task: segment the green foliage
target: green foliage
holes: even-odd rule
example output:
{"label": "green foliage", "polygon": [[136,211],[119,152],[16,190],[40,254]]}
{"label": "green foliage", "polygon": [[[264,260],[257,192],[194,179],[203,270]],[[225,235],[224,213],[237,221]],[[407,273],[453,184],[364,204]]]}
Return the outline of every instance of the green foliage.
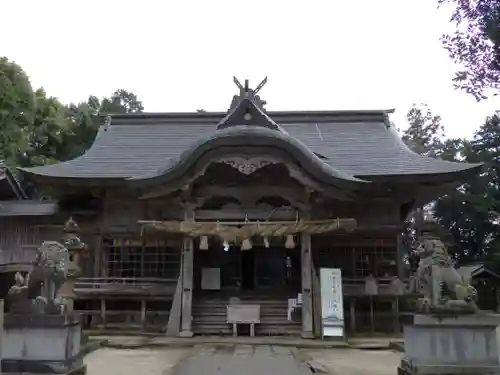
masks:
{"label": "green foliage", "polygon": [[438,0],[439,4],[449,4],[454,8],[450,21],[456,25],[456,31],[451,35],[443,35],[442,40],[443,45],[459,68],[453,80],[456,88],[462,89],[471,94],[478,100],[486,98],[485,92],[491,89],[495,90],[495,96],[500,88],[500,0]]}
{"label": "green foliage", "polygon": [[92,144],[99,128],[104,122],[106,115],[113,114],[138,113],[144,110],[142,102],[138,100],[137,95],[122,89],[116,91],[108,98],[104,98],[101,102],[96,96],[90,96],[87,101],[76,104],[70,104],[67,108],[67,117],[70,121],[69,132],[65,134],[63,143],[64,151],[60,156],[60,160],[70,160],[82,155]]}
{"label": "green foliage", "polygon": [[497,252],[500,239],[499,213],[500,203],[499,183],[500,159],[500,120],[497,113],[487,118],[485,122],[475,134],[472,141],[464,141],[464,159],[472,163],[483,162],[485,166],[483,172],[474,180],[462,186],[455,191],[439,200],[436,205],[436,212],[442,224],[450,230],[460,250],[464,260],[490,260],[494,258]]}
{"label": "green foliage", "polygon": [[25,135],[34,121],[36,109],[36,99],[30,82],[27,76],[20,66],[4,57],[0,57],[0,159],[9,164],[16,163],[16,159],[18,154],[26,149],[28,145]]}
{"label": "green foliage", "polygon": [[26,74],[20,66],[4,57],[0,57],[0,159],[12,166],[35,166],[73,159],[83,154],[92,144],[99,128],[103,123],[104,117],[109,114],[135,113],[143,111],[143,106],[134,93],[121,89],[116,91],[110,96],[101,100],[95,96],[91,96],[84,102],[76,104],[63,105],[55,98],[48,96],[42,88],[34,91]]}
{"label": "green foliage", "polygon": [[22,151],[17,154],[16,164],[23,166],[27,166],[42,165],[54,163],[61,159],[63,147],[62,143],[65,135],[69,129],[69,122],[65,115],[65,108],[56,98],[48,97],[43,89],[39,89],[35,92],[36,104],[36,108],[35,115],[31,124],[24,129],[24,140],[26,144]]}
{"label": "green foliage", "polygon": [[441,117],[432,113],[426,104],[422,104],[419,106],[414,106],[408,111],[407,116],[409,127],[402,133],[402,140],[415,152],[422,155],[431,156],[438,156],[442,151],[442,146],[441,138],[444,137],[444,129],[441,123]]}
{"label": "green foliage", "polygon": [[[484,171],[477,178],[461,186],[440,198],[427,209],[432,211],[434,216],[447,234],[452,237],[450,252],[462,263],[474,261],[485,261],[493,259],[498,251],[500,239],[499,213],[500,209],[499,175],[500,171],[500,117],[498,113],[488,118],[475,134],[471,141],[463,139],[446,139],[439,116],[433,114],[427,106],[414,107],[408,112],[409,128],[402,132],[402,138],[414,151],[424,155],[436,157],[452,161],[465,161],[471,163],[485,163]],[[409,244],[413,241],[423,209],[414,212],[409,218],[406,228],[406,239]]]}

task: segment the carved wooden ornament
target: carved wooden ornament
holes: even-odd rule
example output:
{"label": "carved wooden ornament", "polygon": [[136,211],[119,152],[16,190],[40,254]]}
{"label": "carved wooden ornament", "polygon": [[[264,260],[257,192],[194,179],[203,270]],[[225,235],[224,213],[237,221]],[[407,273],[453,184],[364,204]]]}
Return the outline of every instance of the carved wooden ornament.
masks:
{"label": "carved wooden ornament", "polygon": [[258,170],[268,165],[273,164],[277,162],[268,158],[258,157],[242,157],[236,156],[234,157],[219,159],[218,162],[226,164],[238,170],[241,174],[249,175],[254,173]]}

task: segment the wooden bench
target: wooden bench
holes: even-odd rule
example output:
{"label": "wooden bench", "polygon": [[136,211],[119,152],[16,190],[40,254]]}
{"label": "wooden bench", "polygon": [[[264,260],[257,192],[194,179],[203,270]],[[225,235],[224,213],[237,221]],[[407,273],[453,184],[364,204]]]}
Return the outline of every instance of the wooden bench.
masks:
{"label": "wooden bench", "polygon": [[231,304],[226,306],[227,322],[228,323],[233,325],[233,336],[238,336],[237,325],[240,324],[250,324],[250,336],[255,336],[255,324],[260,324],[260,305],[240,304]]}

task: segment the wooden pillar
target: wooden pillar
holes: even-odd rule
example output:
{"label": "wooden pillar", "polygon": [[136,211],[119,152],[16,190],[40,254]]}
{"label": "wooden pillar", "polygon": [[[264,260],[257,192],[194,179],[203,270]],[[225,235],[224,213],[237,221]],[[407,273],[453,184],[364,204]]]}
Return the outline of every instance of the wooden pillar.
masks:
{"label": "wooden pillar", "polygon": [[146,301],[147,300],[143,299],[141,301],[141,317],[140,315],[142,329],[144,330],[146,326]]}
{"label": "wooden pillar", "polygon": [[394,333],[400,333],[399,314],[399,296],[395,296],[392,301],[392,311],[393,325],[393,329]]}
{"label": "wooden pillar", "polygon": [[192,238],[184,237],[181,261],[182,289],[181,327],[181,331],[179,335],[181,337],[193,337],[192,326],[192,300],[193,278],[194,242]]}
{"label": "wooden pillar", "polygon": [[397,249],[396,253],[397,259],[396,258],[397,270],[397,275],[400,280],[403,280],[405,277],[405,271],[403,259],[404,254],[403,237],[401,233],[397,233],[397,239],[396,243]]}
{"label": "wooden pillar", "polygon": [[350,327],[353,334],[356,332],[356,298],[352,296],[349,302],[350,312]]}
{"label": "wooden pillar", "polygon": [[302,337],[307,338],[314,338],[313,329],[313,318],[312,295],[312,265],[311,242],[311,235],[306,233],[301,233],[301,263],[302,273],[301,271],[302,279]]}
{"label": "wooden pillar", "polygon": [[100,300],[101,315],[101,319],[103,327],[107,326],[106,325],[106,301],[103,299]]}
{"label": "wooden pillar", "polygon": [[95,236],[95,241],[93,259],[93,277],[100,277],[102,274],[102,268],[104,264],[104,261],[102,251],[102,236],[100,233]]}
{"label": "wooden pillar", "polygon": [[0,298],[0,373],[2,372],[1,367],[3,357],[4,337],[4,300]]}

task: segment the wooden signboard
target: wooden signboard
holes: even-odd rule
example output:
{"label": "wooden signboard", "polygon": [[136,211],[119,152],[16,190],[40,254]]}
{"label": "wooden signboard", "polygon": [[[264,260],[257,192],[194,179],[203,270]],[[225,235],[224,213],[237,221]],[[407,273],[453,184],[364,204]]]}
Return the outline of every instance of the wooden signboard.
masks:
{"label": "wooden signboard", "polygon": [[332,337],[337,337],[341,338],[345,336],[344,327],[343,298],[342,283],[341,269],[325,268],[320,268],[321,303],[323,336]]}

